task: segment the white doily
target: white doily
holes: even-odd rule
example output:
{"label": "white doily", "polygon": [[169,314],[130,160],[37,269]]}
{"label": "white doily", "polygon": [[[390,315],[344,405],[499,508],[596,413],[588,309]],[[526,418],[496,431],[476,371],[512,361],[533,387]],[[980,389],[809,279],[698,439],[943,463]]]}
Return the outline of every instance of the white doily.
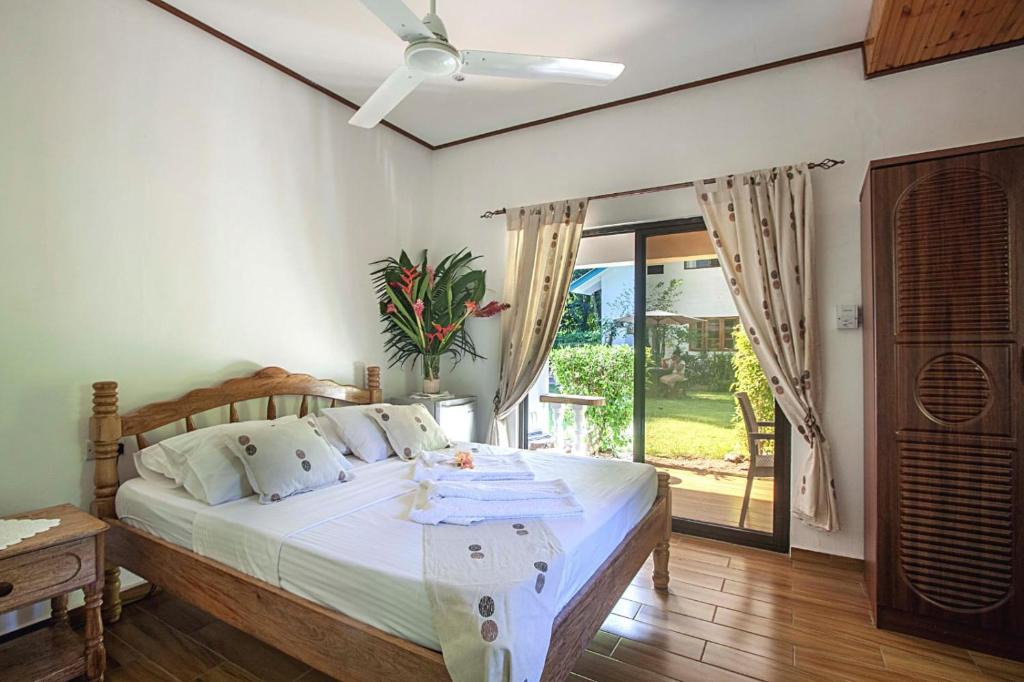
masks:
{"label": "white doily", "polygon": [[37,534],[59,525],[61,519],[9,519],[0,521],[0,550],[5,549]]}

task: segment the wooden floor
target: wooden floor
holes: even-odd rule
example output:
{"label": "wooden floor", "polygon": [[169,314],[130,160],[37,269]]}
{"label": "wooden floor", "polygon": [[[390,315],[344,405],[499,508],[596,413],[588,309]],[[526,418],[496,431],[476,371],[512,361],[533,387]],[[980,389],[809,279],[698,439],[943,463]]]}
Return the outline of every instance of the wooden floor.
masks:
{"label": "wooden floor", "polygon": [[[738,527],[743,498],[747,481],[747,476],[657,466],[657,470],[669,473],[673,502],[673,512],[675,516],[733,527]],[[774,480],[767,477],[757,477],[753,481],[750,504],[744,528],[772,533]]]}
{"label": "wooden floor", "polygon": [[[798,558],[678,536],[673,539],[670,594],[663,595],[652,590],[650,563],[640,572],[577,665],[571,679],[616,682],[791,680],[1023,680],[1024,665],[923,640],[874,629],[870,622],[858,562],[801,554]],[[126,607],[122,620],[107,630],[108,676],[109,681],[319,681],[327,678],[271,648],[163,593]]]}

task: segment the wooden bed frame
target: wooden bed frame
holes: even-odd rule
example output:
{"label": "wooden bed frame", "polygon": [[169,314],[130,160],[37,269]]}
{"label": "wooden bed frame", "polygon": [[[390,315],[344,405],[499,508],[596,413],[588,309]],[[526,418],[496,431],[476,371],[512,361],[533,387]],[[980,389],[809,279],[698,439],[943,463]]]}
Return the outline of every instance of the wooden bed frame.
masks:
{"label": "wooden bed frame", "polygon": [[[368,367],[365,390],[269,366],[248,377],[233,379],[218,386],[194,390],[175,400],[151,404],[119,416],[116,382],[95,382],[90,434],[95,454],[95,514],[109,523],[102,613],[106,622],[115,622],[121,614],[119,567],[125,568],[197,607],[335,678],[360,681],[397,680],[435,681],[450,680],[440,653],[387,633],[118,521],[114,501],[119,484],[117,461],[120,438],[135,437],[139,448],[147,446],[145,433],[181,420],[188,431],[194,430],[193,415],[227,405],[230,422],[240,421],[236,403],[259,398],[267,399],[266,418],[277,417],[276,396],[302,396],[299,415],[307,414],[310,396],[329,399],[332,406],[343,403],[366,404],[381,401],[380,367]],[[657,497],[651,509],[555,619],[543,680],[561,680],[565,678],[627,586],[653,550],[655,589],[667,590],[672,508],[667,474],[659,472]]]}

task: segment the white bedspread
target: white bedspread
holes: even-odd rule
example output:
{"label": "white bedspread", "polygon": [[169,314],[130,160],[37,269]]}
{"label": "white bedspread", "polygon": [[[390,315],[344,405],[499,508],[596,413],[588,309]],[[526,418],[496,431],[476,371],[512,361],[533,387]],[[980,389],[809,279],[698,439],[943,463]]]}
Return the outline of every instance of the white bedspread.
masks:
{"label": "white bedspread", "polygon": [[279,562],[283,545],[289,538],[322,524],[339,519],[385,501],[415,492],[417,484],[403,477],[404,468],[396,460],[386,462],[383,466],[363,468],[354,480],[329,487],[313,493],[299,494],[269,505],[233,504],[230,508],[212,507],[197,515],[193,523],[193,551],[231,566],[243,572],[277,586],[281,586]]}
{"label": "white bedspread", "polygon": [[[142,479],[131,479],[120,486],[116,500],[118,516],[124,521],[174,543],[218,559],[239,570],[268,580],[295,594],[337,610],[377,628],[435,650],[440,650],[424,576],[422,526],[407,519],[413,499],[408,463],[394,458],[359,467],[355,481],[261,506],[254,497],[210,507],[189,497],[184,491],[164,488]],[[652,466],[542,453],[523,453],[538,479],[565,479],[586,511],[580,516],[545,521],[566,555],[555,606],[559,611],[588,580],[634,526],[646,515],[657,494],[656,473]],[[281,544],[275,568],[266,544]]]}

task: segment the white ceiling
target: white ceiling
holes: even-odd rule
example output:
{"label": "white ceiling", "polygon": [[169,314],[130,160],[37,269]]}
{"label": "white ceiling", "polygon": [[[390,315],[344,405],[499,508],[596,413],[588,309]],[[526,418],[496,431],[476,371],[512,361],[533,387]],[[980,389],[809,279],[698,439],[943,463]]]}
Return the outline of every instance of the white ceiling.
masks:
{"label": "white ceiling", "polygon": [[[427,82],[395,109],[387,119],[433,145],[690,81],[861,40],[865,32],[871,0],[438,0],[438,13],[447,25],[450,43],[461,48],[619,61],[627,66],[619,80],[605,87],[555,84],[469,76],[461,83],[448,79]],[[364,102],[384,78],[402,63],[404,44],[357,0],[170,0],[171,4],[358,104]],[[427,10],[428,0],[406,0],[412,10],[421,17]]]}

